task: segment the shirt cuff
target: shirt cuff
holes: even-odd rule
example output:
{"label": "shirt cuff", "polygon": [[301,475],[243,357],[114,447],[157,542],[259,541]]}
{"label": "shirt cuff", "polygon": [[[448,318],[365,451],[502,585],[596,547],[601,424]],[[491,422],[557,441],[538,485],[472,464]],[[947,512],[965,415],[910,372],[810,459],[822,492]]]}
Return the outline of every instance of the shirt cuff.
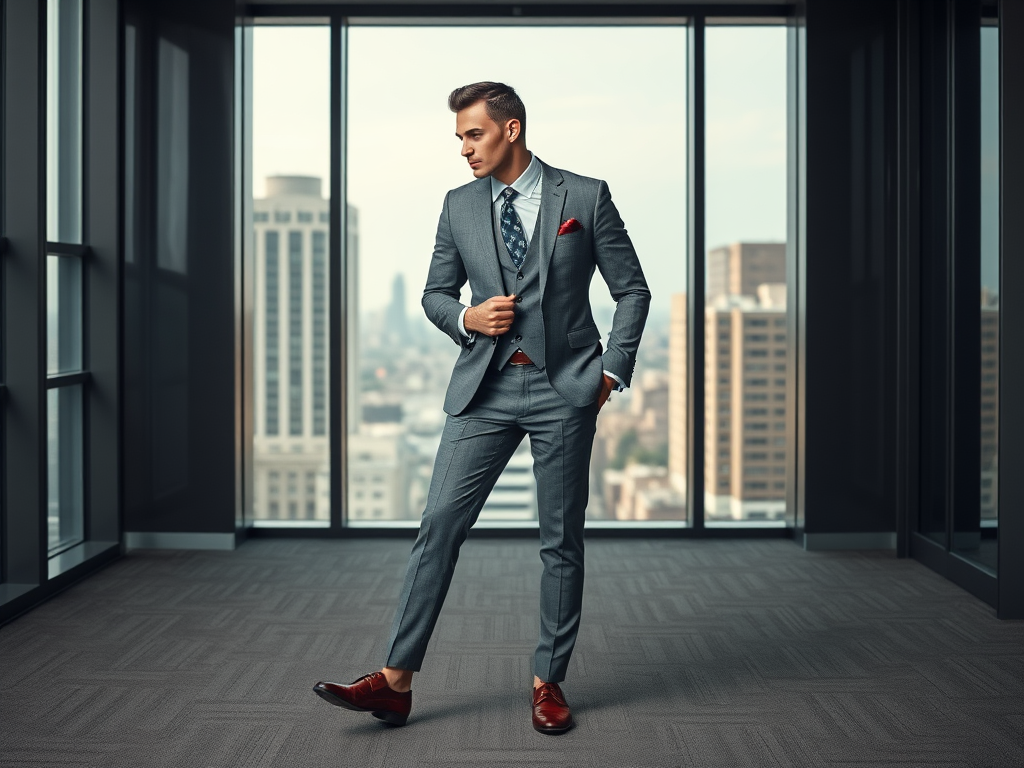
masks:
{"label": "shirt cuff", "polygon": [[603,373],[615,380],[619,385],[617,391],[621,392],[625,390],[626,387],[622,380],[615,374],[605,369]]}
{"label": "shirt cuff", "polygon": [[475,332],[470,332],[466,330],[464,323],[464,318],[469,307],[464,307],[459,316],[458,325],[460,332],[471,341],[475,338]]}

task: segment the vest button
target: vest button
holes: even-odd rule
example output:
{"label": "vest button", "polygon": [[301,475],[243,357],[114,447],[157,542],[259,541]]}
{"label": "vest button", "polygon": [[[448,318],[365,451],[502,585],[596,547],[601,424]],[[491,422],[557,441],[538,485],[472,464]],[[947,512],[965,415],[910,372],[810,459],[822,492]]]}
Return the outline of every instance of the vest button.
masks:
{"label": "vest button", "polygon": [[522,272],[521,271],[517,273],[517,279],[520,280],[524,279],[524,276]]}
{"label": "vest button", "polygon": [[522,340],[522,336],[520,335],[516,335],[514,340],[516,341],[514,342],[521,342]]}
{"label": "vest button", "polygon": [[515,303],[521,303],[523,299],[524,298],[520,295],[517,295],[516,300],[515,298]]}

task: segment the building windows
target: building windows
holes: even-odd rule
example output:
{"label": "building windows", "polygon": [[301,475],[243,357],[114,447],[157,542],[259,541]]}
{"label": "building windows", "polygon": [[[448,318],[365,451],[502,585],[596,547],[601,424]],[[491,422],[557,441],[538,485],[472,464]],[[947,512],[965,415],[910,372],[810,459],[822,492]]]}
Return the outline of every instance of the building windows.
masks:
{"label": "building windows", "polygon": [[274,211],[274,223],[289,223],[291,220],[291,211]]}
{"label": "building windows", "polygon": [[303,366],[304,360],[303,337],[303,233],[299,231],[289,231],[288,236],[289,291],[288,316],[288,369],[289,435],[300,436],[303,430]]}
{"label": "building windows", "polygon": [[312,278],[311,282],[312,304],[312,429],[313,435],[322,436],[327,435],[327,301],[326,297],[327,283],[327,254],[326,231],[316,229],[312,234]]}
{"label": "building windows", "polygon": [[47,114],[46,134],[47,202],[47,241],[74,244],[82,244],[82,212],[83,172],[82,155],[83,9],[82,0],[47,0],[46,64]]}
{"label": "building windows", "polygon": [[265,387],[265,435],[277,435],[279,427],[279,324],[279,232],[271,230],[265,233],[265,263],[264,268],[265,282],[264,311]]}

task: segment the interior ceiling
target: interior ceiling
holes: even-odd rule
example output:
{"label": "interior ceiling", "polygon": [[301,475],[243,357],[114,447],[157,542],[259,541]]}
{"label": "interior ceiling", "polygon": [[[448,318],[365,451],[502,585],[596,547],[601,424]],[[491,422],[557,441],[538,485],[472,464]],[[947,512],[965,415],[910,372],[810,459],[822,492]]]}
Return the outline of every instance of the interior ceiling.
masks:
{"label": "interior ceiling", "polygon": [[[629,5],[629,0],[543,0],[351,0],[347,2],[338,2],[338,0],[247,0],[246,4],[251,6],[260,5],[286,6],[291,5],[350,5],[386,7],[396,5],[411,6],[466,5],[478,6],[486,5],[505,6],[586,5],[594,6],[607,5]],[[677,0],[641,0],[642,5],[689,6],[776,6],[788,4],[779,0],[716,0],[700,0],[696,2],[682,3]]]}

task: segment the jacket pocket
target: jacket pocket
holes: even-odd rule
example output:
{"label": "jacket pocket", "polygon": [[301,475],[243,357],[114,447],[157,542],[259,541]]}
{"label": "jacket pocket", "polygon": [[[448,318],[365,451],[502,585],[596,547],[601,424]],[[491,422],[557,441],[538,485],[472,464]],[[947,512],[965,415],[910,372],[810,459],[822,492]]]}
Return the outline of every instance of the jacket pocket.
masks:
{"label": "jacket pocket", "polygon": [[589,346],[595,344],[601,339],[601,335],[596,325],[591,325],[572,330],[567,333],[567,337],[568,343],[571,348],[579,348]]}

